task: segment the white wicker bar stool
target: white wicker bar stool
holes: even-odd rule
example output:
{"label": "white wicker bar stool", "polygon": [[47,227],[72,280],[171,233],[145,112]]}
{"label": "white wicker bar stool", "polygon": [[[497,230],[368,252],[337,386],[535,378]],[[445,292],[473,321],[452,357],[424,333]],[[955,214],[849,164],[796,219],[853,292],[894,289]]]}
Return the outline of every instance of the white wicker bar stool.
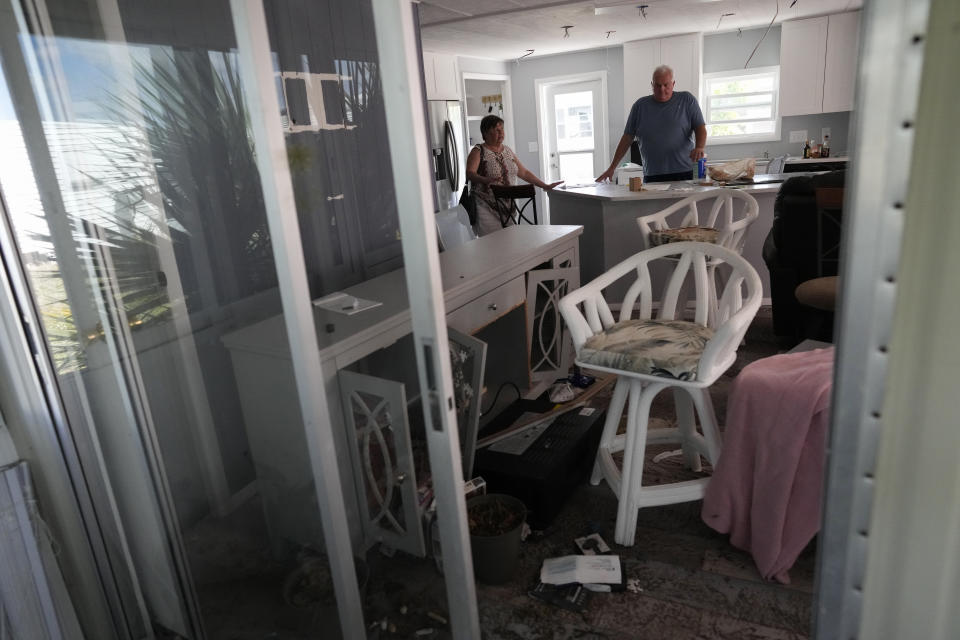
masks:
{"label": "white wicker bar stool", "polygon": [[[756,271],[743,257],[723,246],[698,242],[679,242],[641,251],[562,299],[558,305],[575,344],[577,365],[619,375],[608,411],[591,480],[594,485],[604,479],[619,498],[615,542],[629,547],[634,543],[638,508],[702,499],[708,478],[648,487],[640,486],[647,443],[680,442],[687,466],[699,472],[702,456],[714,465],[720,454],[721,444],[708,387],[733,364],[739,346],[761,303],[761,281]],[[655,396],[666,389],[673,389],[678,427],[648,431],[650,406]],[[716,328],[707,327],[709,301],[708,272],[711,261],[723,261],[732,268],[716,307]],[[650,269],[654,262],[666,262],[673,267],[655,318]],[[695,321],[677,320],[680,289],[689,278],[695,293]],[[602,292],[612,284],[626,278],[633,278],[616,318]],[[626,434],[617,434],[625,405],[628,409]],[[624,451],[622,472],[614,459],[614,453]]]}

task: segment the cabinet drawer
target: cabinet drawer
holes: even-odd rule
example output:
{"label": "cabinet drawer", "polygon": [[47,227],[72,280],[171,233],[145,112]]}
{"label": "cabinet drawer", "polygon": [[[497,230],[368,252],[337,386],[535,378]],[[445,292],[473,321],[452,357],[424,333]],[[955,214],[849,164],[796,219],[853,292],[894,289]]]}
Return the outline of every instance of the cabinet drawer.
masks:
{"label": "cabinet drawer", "polygon": [[518,277],[450,312],[446,317],[447,325],[464,333],[471,334],[492,322],[507,312],[524,302],[525,292],[524,275]]}

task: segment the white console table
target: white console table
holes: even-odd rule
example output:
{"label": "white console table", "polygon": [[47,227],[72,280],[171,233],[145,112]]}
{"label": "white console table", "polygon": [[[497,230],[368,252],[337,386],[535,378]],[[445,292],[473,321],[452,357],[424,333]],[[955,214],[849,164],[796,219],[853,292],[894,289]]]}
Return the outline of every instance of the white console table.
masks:
{"label": "white console table", "polygon": [[[406,407],[393,407],[390,430],[393,476],[372,491],[366,482],[353,423],[343,406],[343,377],[339,374],[411,334],[410,314],[404,270],[400,269],[345,289],[349,295],[382,302],[380,306],[348,316],[315,308],[315,321],[327,394],[340,468],[353,544],[360,550],[380,541],[413,553],[425,553],[415,483],[404,479],[416,477],[409,454],[401,451],[407,422]],[[322,533],[283,317],[277,316],[225,335],[240,393],[246,429],[271,538],[278,553],[285,542],[322,547]],[[439,255],[448,326],[471,335],[521,305],[526,307],[528,353],[551,341],[538,336],[541,313],[557,313],[553,305],[566,288],[579,286],[579,226],[514,226],[467,243]],[[567,363],[536,356],[528,365],[532,382],[552,380]],[[383,382],[383,396],[392,398],[390,406],[403,402],[403,384],[365,376],[375,382]],[[415,362],[399,363],[415,376]],[[347,378],[364,378],[352,372]],[[399,388],[399,397],[389,396]]]}

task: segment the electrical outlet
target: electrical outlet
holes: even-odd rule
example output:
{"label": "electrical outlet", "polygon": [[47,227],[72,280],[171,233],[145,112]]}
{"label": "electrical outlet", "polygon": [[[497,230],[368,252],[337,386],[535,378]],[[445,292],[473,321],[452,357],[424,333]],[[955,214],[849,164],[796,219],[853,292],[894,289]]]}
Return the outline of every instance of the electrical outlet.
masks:
{"label": "electrical outlet", "polygon": [[829,137],[833,137],[831,135],[831,130],[829,127],[825,127],[821,129],[821,141]]}
{"label": "electrical outlet", "polygon": [[807,140],[807,130],[801,130],[797,131],[790,131],[789,141],[792,143],[796,143],[803,142]]}

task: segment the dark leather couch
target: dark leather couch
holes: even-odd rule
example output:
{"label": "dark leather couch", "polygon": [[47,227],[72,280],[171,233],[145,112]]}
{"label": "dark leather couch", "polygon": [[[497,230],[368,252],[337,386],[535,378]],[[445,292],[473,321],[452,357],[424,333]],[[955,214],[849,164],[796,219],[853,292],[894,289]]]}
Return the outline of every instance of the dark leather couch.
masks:
{"label": "dark leather couch", "polygon": [[[774,333],[788,340],[797,341],[807,338],[832,340],[833,313],[816,311],[802,305],[795,299],[794,292],[798,284],[817,277],[837,275],[839,259],[824,259],[818,252],[818,214],[815,189],[822,187],[844,187],[845,171],[834,171],[813,176],[797,176],[787,179],[780,188],[774,206],[774,222],[763,246],[763,258],[769,270]],[[839,225],[831,219],[821,224],[821,249],[838,246],[840,239]]]}

